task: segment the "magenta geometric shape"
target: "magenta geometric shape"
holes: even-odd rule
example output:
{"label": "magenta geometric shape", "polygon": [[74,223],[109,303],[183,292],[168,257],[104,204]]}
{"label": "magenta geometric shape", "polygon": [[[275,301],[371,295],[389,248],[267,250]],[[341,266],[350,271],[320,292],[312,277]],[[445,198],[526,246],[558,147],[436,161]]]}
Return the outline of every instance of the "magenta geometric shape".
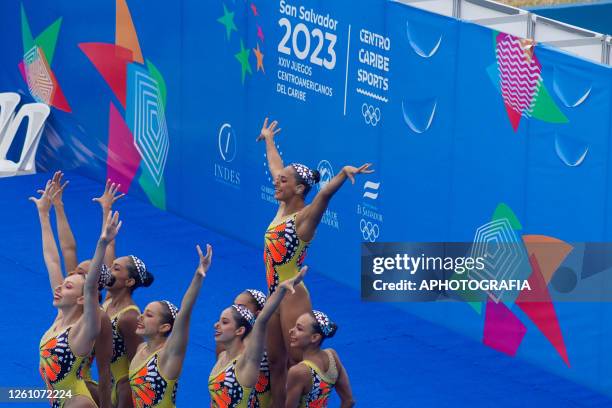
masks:
{"label": "magenta geometric shape", "polygon": [[25,66],[23,60],[18,64],[18,67],[24,81],[27,83],[27,77],[25,69]]}
{"label": "magenta geometric shape", "polygon": [[533,253],[529,259],[531,264],[532,272],[528,280],[531,290],[523,290],[516,299],[515,303],[531,320],[554,347],[567,365],[570,368],[570,363],[562,332],[550,294],[548,290],[547,284],[543,276],[538,261]]}
{"label": "magenta geometric shape", "polygon": [[509,118],[515,131],[517,130],[521,116],[530,117],[535,105],[535,99],[539,92],[542,84],[541,66],[530,43],[525,43],[519,38],[509,34],[499,33],[496,37],[496,57],[500,83],[500,88]]}
{"label": "magenta geometric shape", "polygon": [[80,43],[79,47],[92,62],[109,86],[124,108],[126,104],[127,74],[127,64],[134,60],[132,51],[114,44],[100,43]]}
{"label": "magenta geometric shape", "polygon": [[124,193],[127,193],[140,165],[141,159],[140,155],[135,147],[133,136],[123,118],[111,101],[110,105],[109,120],[108,154],[107,161],[107,178],[113,182],[121,184],[120,190]]}
{"label": "magenta geometric shape", "polygon": [[263,43],[264,41],[264,34],[262,29],[261,26],[257,25],[257,35],[260,39]]}
{"label": "magenta geometric shape", "polygon": [[513,357],[515,356],[519,346],[527,330],[526,326],[514,315],[512,311],[502,303],[497,303],[488,301],[486,307],[485,323],[483,337],[483,343],[492,348]]}

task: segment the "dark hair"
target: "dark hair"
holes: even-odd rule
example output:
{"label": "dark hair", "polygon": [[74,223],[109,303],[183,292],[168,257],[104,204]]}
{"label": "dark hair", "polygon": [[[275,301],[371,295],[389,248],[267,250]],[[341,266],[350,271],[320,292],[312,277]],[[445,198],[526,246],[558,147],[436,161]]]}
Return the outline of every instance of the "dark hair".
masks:
{"label": "dark hair", "polygon": [[255,309],[258,313],[259,312],[264,309],[263,308],[259,303],[252,293],[248,290],[246,290],[241,293],[249,295],[250,301],[255,307]]}
{"label": "dark hair", "polygon": [[162,306],[162,312],[161,323],[164,324],[170,324],[170,327],[171,326],[169,331],[165,333],[165,337],[168,337],[172,331],[174,324],[175,320],[173,316],[169,306],[163,301],[158,301]]}
{"label": "dark hair", "polygon": [[319,345],[320,347],[325,339],[333,337],[337,331],[338,327],[336,323],[330,321],[330,331],[326,336],[324,333],[316,317],[313,312],[310,312],[310,316],[312,317],[313,321],[312,328],[314,332],[321,335],[321,341]]}
{"label": "dark hair", "polygon": [[152,273],[146,270],[144,282],[142,281],[139,273],[137,267],[131,257],[128,257],[127,269],[129,278],[130,278],[135,280],[135,284],[130,288],[130,292],[133,292],[136,288],[141,287],[148,287],[154,282],[154,277]]}
{"label": "dark hair", "polygon": [[238,328],[243,327],[245,328],[245,333],[242,335],[241,340],[243,340],[251,331],[253,327],[251,325],[234,307],[230,307],[234,319]]}
{"label": "dark hair", "polygon": [[[311,189],[311,187],[308,183],[300,174],[294,167],[293,170],[294,174],[297,184],[300,184],[304,185],[304,190],[303,195],[305,198]],[[313,176],[314,184],[317,184],[320,180],[320,172],[317,170],[311,170]]]}

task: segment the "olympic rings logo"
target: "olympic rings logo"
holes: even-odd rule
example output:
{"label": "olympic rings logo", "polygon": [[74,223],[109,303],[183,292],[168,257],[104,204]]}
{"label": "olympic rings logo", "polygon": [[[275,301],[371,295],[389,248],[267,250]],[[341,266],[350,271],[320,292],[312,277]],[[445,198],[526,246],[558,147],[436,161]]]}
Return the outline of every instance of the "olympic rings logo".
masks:
{"label": "olympic rings logo", "polygon": [[379,226],[363,219],[360,219],[360,229],[362,233],[364,241],[375,242],[379,236]]}
{"label": "olympic rings logo", "polygon": [[375,127],[381,119],[381,112],[379,108],[365,103],[363,103],[361,111],[364,118],[365,123]]}

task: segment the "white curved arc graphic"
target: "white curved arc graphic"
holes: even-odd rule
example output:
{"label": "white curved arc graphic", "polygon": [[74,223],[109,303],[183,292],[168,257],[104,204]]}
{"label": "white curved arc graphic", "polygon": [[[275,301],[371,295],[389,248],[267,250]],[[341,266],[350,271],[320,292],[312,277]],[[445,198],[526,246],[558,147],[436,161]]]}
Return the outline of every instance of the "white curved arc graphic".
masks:
{"label": "white curved arc graphic", "polygon": [[443,36],[440,35],[437,42],[433,48],[428,52],[422,49],[412,38],[410,31],[410,27],[408,21],[406,24],[406,31],[407,37],[409,44],[416,54],[423,58],[430,58],[434,56],[438,50],[441,44]]}
{"label": "white curved arc graphic", "polygon": [[[592,84],[589,84],[587,90],[583,92],[581,97],[576,98],[573,102],[569,100],[564,93],[560,84],[565,78],[566,82],[572,82],[572,78],[570,77],[575,76],[570,74],[568,79],[567,74],[563,75],[563,70],[558,68],[554,70],[553,90],[557,96],[561,101],[565,107],[570,108],[574,108],[579,106],[585,102],[588,98],[592,90]],[[576,78],[579,84],[581,81],[585,86],[585,89],[587,84],[584,84],[584,79]]]}
{"label": "white curved arc graphic", "polygon": [[566,107],[570,108],[574,108],[584,103],[589,96],[592,90],[592,87],[588,87],[590,88],[579,98],[573,103],[569,103],[566,99],[562,92],[559,88],[556,82],[554,82],[553,86],[554,92],[555,92],[557,96]]}
{"label": "white curved arc graphic", "polygon": [[406,110],[404,101],[402,101],[402,110],[404,121],[408,125],[410,129],[416,133],[421,134],[427,131],[430,127],[433,121],[435,114],[437,106],[437,102],[438,101],[434,102],[432,110],[427,121],[426,125],[424,129],[420,129],[416,124],[410,117]]}
{"label": "white curved arc graphic", "polygon": [[589,150],[589,146],[586,146],[582,154],[574,161],[570,160],[563,151],[563,149],[559,143],[559,135],[556,135],[555,140],[555,150],[558,156],[563,162],[565,164],[570,167],[576,167],[582,164],[587,155]]}
{"label": "white curved arc graphic", "polygon": [[576,107],[583,103],[588,97],[589,96],[592,89],[592,87],[590,87],[586,92],[578,101],[574,103],[571,107]]}

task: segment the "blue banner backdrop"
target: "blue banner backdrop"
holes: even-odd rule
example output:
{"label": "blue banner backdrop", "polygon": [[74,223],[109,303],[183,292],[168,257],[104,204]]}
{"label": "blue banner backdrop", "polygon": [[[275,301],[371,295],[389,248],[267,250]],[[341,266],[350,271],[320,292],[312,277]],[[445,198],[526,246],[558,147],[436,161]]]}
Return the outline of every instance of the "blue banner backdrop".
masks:
{"label": "blue banner backdrop", "polygon": [[[20,91],[23,101],[42,100],[53,107],[37,156],[38,170],[72,169],[101,181],[108,177],[123,183],[123,189],[163,208],[253,245],[261,247],[263,231],[276,210],[263,144],[254,142],[265,116],[278,120],[283,130],[276,139],[285,163],[297,161],[319,169],[325,182],[345,166],[373,162],[376,172],[344,187],[332,200],[309,253],[308,264],[320,272],[358,289],[361,241],[464,241],[473,239],[477,229],[492,220],[505,219],[526,243],[535,234],[568,242],[612,240],[609,197],[612,193],[610,161],[612,70],[503,33],[384,0],[366,2],[287,0],[273,1],[87,1],[0,1],[0,19],[3,29],[0,77],[1,91]],[[523,337],[509,349],[490,333],[496,306],[459,304],[399,305],[404,309],[477,338],[489,346],[535,362],[559,374],[612,396],[612,361],[607,345],[612,341],[610,304],[556,304],[546,310],[544,322],[519,303],[505,306]],[[610,264],[597,277],[609,283]]]}

